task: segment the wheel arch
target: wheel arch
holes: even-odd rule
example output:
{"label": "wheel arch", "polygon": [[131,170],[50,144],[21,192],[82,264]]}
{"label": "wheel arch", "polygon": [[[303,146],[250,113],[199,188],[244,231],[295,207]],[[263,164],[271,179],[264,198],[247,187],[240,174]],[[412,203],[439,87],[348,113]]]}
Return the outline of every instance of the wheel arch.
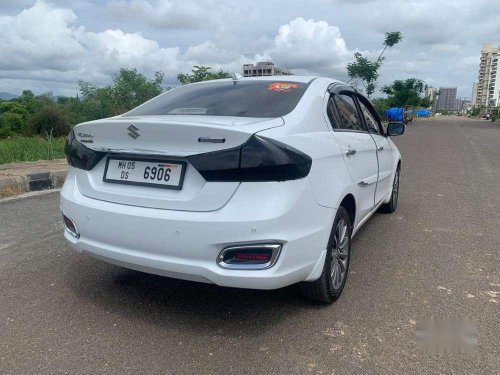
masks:
{"label": "wheel arch", "polygon": [[356,218],[356,201],[354,195],[348,192],[347,196],[346,194],[340,203],[338,207],[342,206],[347,212],[349,216],[351,227],[354,228],[354,226]]}

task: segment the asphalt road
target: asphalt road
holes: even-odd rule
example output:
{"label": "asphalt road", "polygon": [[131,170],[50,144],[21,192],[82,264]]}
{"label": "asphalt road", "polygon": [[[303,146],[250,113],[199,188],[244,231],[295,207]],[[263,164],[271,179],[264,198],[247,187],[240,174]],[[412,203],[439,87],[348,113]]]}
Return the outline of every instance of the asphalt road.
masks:
{"label": "asphalt road", "polygon": [[[294,287],[273,291],[238,290],[159,277],[108,265],[73,252],[64,242],[57,193],[0,203],[0,374],[62,373],[87,374],[163,373],[168,374],[297,374],[312,373],[335,374],[498,374],[500,370],[500,258],[500,124],[449,117],[421,122],[408,128],[406,134],[396,140],[404,157],[400,204],[395,215],[376,214],[356,236],[350,274],[343,296],[332,306],[317,306],[303,299]],[[426,354],[416,346],[415,323],[430,316],[443,314],[472,318],[479,327],[479,346],[470,353]]]}

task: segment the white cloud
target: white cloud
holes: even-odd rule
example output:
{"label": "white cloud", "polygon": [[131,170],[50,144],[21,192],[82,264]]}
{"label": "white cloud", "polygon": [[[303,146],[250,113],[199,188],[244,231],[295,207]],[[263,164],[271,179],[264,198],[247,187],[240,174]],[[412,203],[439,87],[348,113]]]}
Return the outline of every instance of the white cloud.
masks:
{"label": "white cloud", "polygon": [[2,34],[0,41],[0,69],[26,68],[27,69],[36,68],[41,65],[45,68],[63,70],[69,69],[77,60],[70,63],[67,56],[73,56],[77,58],[83,53],[83,48],[72,36],[72,30],[68,29],[67,25],[72,23],[76,20],[76,16],[71,10],[51,8],[43,2],[37,2],[34,6],[23,11],[15,16],[0,16],[0,27]]}
{"label": "white cloud", "polygon": [[341,79],[346,78],[345,65],[352,60],[355,50],[363,50],[368,57],[376,57],[381,49],[385,31],[401,30],[405,37],[402,43],[388,50],[380,74],[379,87],[396,79],[418,77],[438,86],[457,86],[462,89],[461,95],[468,95],[473,81],[477,78],[480,47],[483,42],[500,43],[500,2],[489,0],[328,0],[312,0],[307,3],[291,2],[284,8],[281,3],[258,0],[248,3],[232,0],[20,0],[15,2],[0,0],[0,91],[20,91],[27,87],[39,92],[50,90],[56,93],[76,93],[78,80],[83,79],[99,85],[109,83],[112,75],[121,67],[133,67],[150,76],[156,69],[166,73],[166,84],[175,84],[177,72],[189,72],[193,65],[207,65],[213,68],[239,72],[243,63],[270,59],[281,67],[291,67],[296,74],[319,74]]}
{"label": "white cloud", "polygon": [[423,45],[429,45],[451,43],[461,43],[483,37],[488,34],[492,35],[500,30],[500,2],[489,0],[363,0],[351,1],[329,0],[334,3],[343,6],[339,10],[356,14],[361,29],[374,28],[380,32],[391,30],[400,30],[413,42]]}
{"label": "white cloud", "polygon": [[298,17],[279,27],[278,35],[275,37],[273,46],[265,51],[263,58],[267,56],[278,65],[289,67],[299,72],[318,74],[341,75],[345,75],[345,67],[349,59],[352,58],[353,51],[349,51],[338,27],[330,25],[325,21],[316,21],[313,19],[306,20],[300,17]]}
{"label": "white cloud", "polygon": [[[120,67],[135,68],[148,75],[158,70],[165,72],[167,84],[175,82],[177,73],[189,71],[193,65],[207,65],[216,70],[221,69],[240,73],[243,63],[260,60],[265,56],[258,54],[248,57],[234,49],[210,40],[187,47],[183,53],[179,47],[161,47],[157,41],[146,38],[139,33],[128,33],[118,29],[110,29],[99,32],[88,31],[85,27],[77,24],[78,19],[73,10],[55,7],[42,0],[38,0],[33,6],[14,15],[0,17],[0,27],[6,31],[0,41],[0,76],[9,79],[9,87],[16,78],[26,83],[38,82],[39,92],[54,88],[54,82],[59,82],[62,91],[67,92],[69,85],[73,84],[76,91],[76,83],[81,79],[100,85],[109,83],[111,77]],[[347,58],[351,55],[337,27],[329,25],[326,21],[305,20],[301,18],[297,18],[279,27],[271,46],[263,52],[279,65],[293,68],[299,73],[338,73],[344,69]]]}
{"label": "white cloud", "polygon": [[342,0],[330,0],[337,12],[348,16],[348,22],[355,20],[356,28],[352,37],[358,45],[366,42],[370,46],[380,40],[380,45],[385,31],[400,30],[405,38],[402,43],[387,52],[387,58],[380,72],[379,87],[394,80],[415,77],[423,79],[428,83],[437,86],[458,86],[460,96],[470,96],[473,81],[477,80],[481,44],[489,42],[496,44],[500,42],[500,1],[484,0],[363,0],[352,1]]}
{"label": "white cloud", "polygon": [[108,30],[101,32],[89,32],[82,26],[76,26],[77,17],[71,10],[56,8],[40,0],[31,7],[16,15],[0,17],[0,28],[5,31],[0,40],[0,77],[40,81],[43,88],[43,81],[67,82],[75,85],[78,80],[83,79],[99,84],[108,83],[112,74],[117,72],[120,67],[134,67],[145,73],[151,74],[158,69],[172,75],[178,71],[179,47],[163,48],[155,41],[147,39],[138,33],[126,33],[120,30]]}
{"label": "white cloud", "polygon": [[188,47],[182,58],[187,61],[202,62],[206,65],[215,65],[220,66],[227,65],[246,58],[234,50],[230,50],[219,46],[212,41],[206,41],[200,44]]}
{"label": "white cloud", "polygon": [[299,17],[279,27],[272,44],[261,53],[257,53],[253,57],[249,58],[234,50],[225,48],[212,41],[208,41],[188,48],[183,57],[184,61],[202,63],[213,67],[239,72],[244,63],[271,60],[278,66],[292,68],[296,74],[345,76],[345,66],[353,54],[347,47],[338,27],[330,25],[325,21],[306,20]]}
{"label": "white cloud", "polygon": [[109,12],[117,19],[122,20],[132,20],[148,24],[161,29],[208,29],[210,26],[210,14],[215,6],[208,0],[157,0],[153,1],[143,0],[113,0],[108,5]]}

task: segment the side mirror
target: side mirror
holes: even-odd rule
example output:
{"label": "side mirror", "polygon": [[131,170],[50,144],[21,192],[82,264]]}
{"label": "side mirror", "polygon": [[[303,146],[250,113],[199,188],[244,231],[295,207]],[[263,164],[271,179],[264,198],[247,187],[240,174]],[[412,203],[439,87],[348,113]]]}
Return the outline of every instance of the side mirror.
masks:
{"label": "side mirror", "polygon": [[397,122],[391,122],[388,124],[387,131],[387,135],[390,136],[397,136],[402,135],[405,131],[405,126],[403,123]]}

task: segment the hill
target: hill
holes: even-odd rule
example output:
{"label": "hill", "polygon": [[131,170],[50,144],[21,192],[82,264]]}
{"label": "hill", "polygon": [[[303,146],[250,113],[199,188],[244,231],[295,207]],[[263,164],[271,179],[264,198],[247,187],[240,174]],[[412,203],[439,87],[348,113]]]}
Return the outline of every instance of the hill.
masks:
{"label": "hill", "polygon": [[18,96],[16,95],[4,92],[0,92],[0,99],[3,100],[9,100],[17,98]]}

